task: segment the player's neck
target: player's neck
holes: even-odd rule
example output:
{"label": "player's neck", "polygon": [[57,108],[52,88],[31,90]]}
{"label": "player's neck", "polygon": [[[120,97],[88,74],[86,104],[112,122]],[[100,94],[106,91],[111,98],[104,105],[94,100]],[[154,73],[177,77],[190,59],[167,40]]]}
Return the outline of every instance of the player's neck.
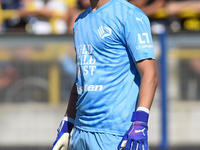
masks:
{"label": "player's neck", "polygon": [[92,9],[93,13],[95,11],[103,5],[109,1],[111,0],[90,0],[90,2]]}

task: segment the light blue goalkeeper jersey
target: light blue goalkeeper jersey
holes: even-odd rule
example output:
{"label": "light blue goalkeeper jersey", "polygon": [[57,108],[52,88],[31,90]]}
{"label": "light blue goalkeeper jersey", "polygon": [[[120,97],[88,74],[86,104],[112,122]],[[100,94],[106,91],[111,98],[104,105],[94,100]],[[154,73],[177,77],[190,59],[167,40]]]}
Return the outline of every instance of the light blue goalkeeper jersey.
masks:
{"label": "light blue goalkeeper jersey", "polygon": [[111,0],[93,12],[91,8],[89,8],[78,17],[74,25],[74,41],[76,53],[77,69],[78,72],[76,82],[78,94],[77,110],[77,114],[75,122],[75,126],[80,129],[93,132],[100,132],[118,135],[123,135],[130,126],[132,113],[136,108],[140,83],[140,79],[139,74],[136,68],[136,62],[145,59],[150,58],[154,59],[154,51],[151,34],[149,21],[146,15],[138,8],[124,0]]}

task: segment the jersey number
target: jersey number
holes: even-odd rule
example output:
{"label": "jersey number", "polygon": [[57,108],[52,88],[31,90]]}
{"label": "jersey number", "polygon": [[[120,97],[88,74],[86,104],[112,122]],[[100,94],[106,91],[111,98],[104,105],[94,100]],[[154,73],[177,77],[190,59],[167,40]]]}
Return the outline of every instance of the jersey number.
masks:
{"label": "jersey number", "polygon": [[[148,33],[142,33],[142,35],[141,34],[138,34],[138,39],[139,39],[139,42],[140,44],[145,44],[146,42],[149,43],[149,37],[148,37]],[[143,37],[145,37],[143,38]],[[146,38],[144,39],[144,38]],[[143,39],[143,40],[142,40]]]}

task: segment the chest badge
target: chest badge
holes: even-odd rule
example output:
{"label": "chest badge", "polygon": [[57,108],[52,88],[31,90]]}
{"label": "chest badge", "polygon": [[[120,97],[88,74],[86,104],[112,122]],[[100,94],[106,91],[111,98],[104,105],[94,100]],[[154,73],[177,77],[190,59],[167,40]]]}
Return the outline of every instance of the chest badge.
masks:
{"label": "chest badge", "polygon": [[104,29],[101,25],[98,30],[99,35],[102,39],[106,37],[111,35],[112,33],[112,29],[108,27],[104,27]]}

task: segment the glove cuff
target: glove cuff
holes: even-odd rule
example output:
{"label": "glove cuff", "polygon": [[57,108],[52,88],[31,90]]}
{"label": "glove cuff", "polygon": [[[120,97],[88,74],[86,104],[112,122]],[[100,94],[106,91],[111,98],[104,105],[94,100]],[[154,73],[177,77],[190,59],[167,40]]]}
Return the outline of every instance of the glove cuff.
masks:
{"label": "glove cuff", "polygon": [[60,124],[59,128],[56,130],[59,132],[66,132],[70,133],[72,130],[74,126],[74,119],[73,119],[69,117],[64,117]]}
{"label": "glove cuff", "polygon": [[71,122],[73,125],[75,122],[75,120],[69,117],[64,117],[63,120],[66,121]]}
{"label": "glove cuff", "polygon": [[134,112],[133,113],[131,121],[133,121],[131,122],[138,121],[145,122],[147,125],[149,114],[143,111],[136,111]]}

